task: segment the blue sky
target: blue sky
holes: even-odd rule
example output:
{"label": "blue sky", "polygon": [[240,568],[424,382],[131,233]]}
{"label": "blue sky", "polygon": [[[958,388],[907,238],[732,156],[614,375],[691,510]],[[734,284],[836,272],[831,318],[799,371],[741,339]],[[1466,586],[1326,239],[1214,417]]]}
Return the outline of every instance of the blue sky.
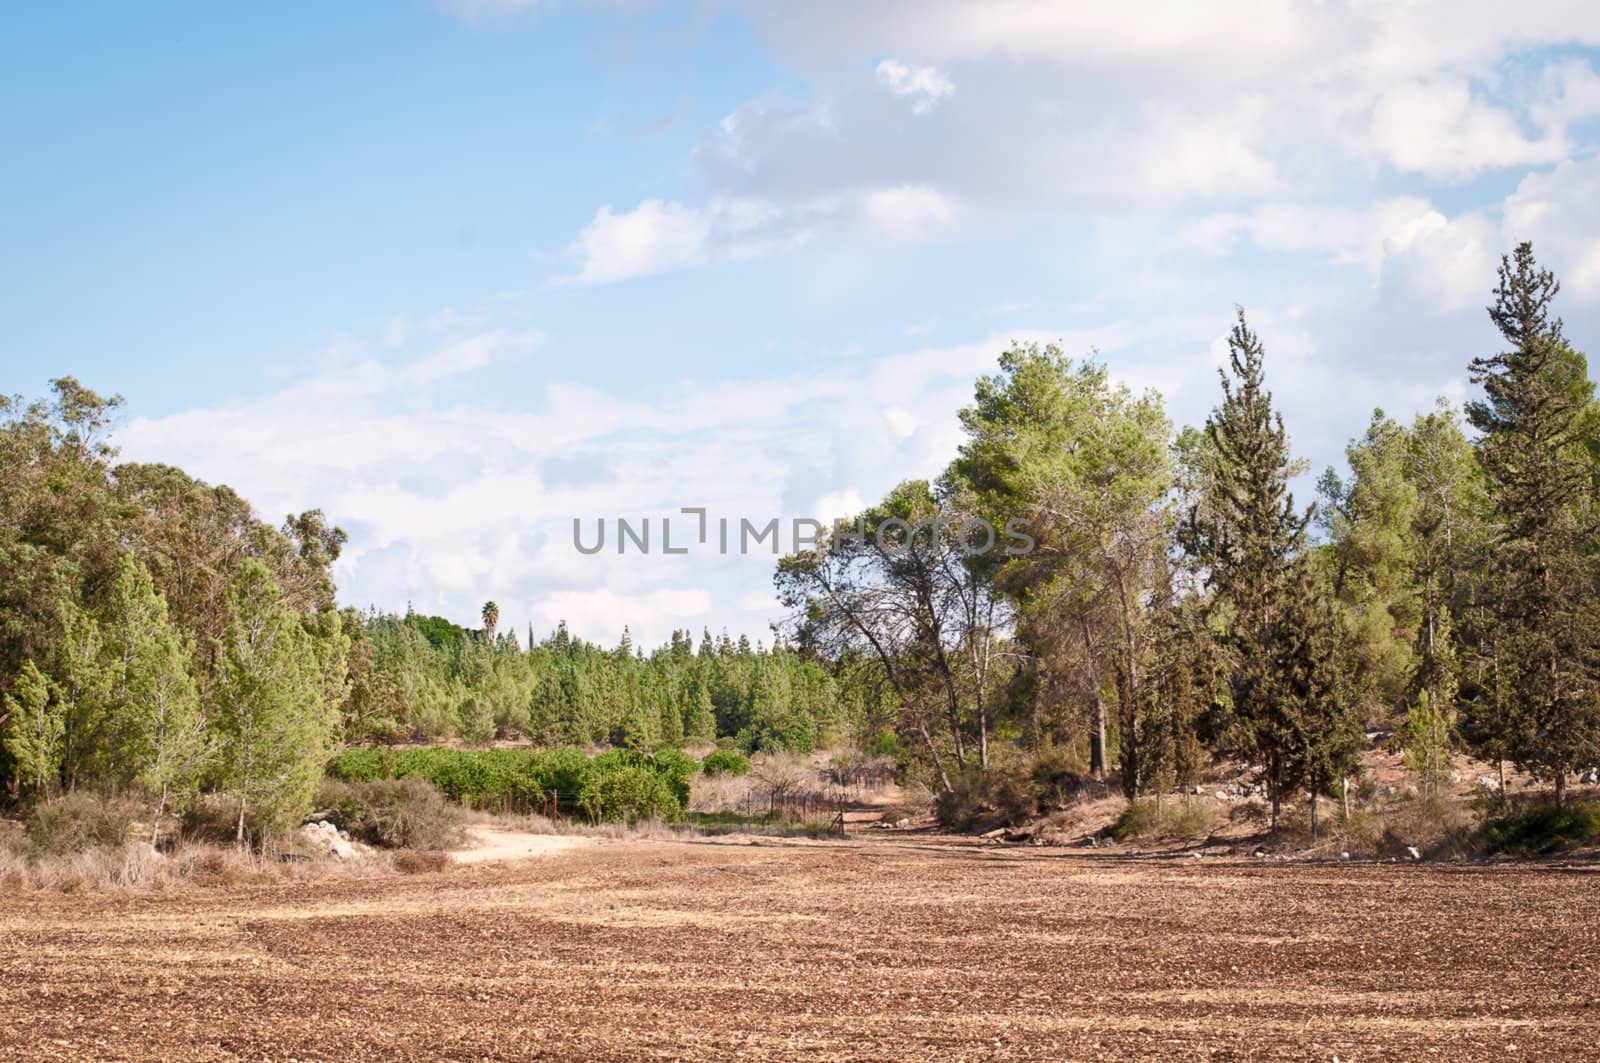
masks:
{"label": "blue sky", "polygon": [[1240,10],[1159,4],[1138,21],[1112,10],[1025,0],[793,4],[456,0],[447,3],[10,5],[0,9],[0,389],[32,395],[66,372],[129,401],[118,441],[129,458],[170,461],[239,489],[268,516],[319,505],[353,534],[338,574],[344,601],[469,618],[492,596],[508,622],[546,630],[564,616],[582,635],[610,642],[626,622],[647,642],[677,626],[767,632],[771,557],[582,557],[571,548],[571,518],[662,516],[692,504],[732,517],[840,516],[906,477],[935,474],[959,440],[953,414],[1010,339],[1058,340],[1074,355],[1095,348],[1122,380],[1161,388],[1180,424],[1205,417],[1233,304],[1245,304],[1269,347],[1269,372],[1299,451],[1317,467],[1334,462],[1377,404],[1398,415],[1465,394],[1464,362],[1494,344],[1483,314],[1497,255],[1524,238],[1562,275],[1569,334],[1591,348],[1600,296],[1600,17],[1568,4],[1259,4]]}

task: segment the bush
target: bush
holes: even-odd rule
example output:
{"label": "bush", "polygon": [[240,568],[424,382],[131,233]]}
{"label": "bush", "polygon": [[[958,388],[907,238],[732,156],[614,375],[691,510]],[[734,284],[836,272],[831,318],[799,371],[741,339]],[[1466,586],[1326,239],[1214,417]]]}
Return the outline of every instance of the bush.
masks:
{"label": "bush", "polygon": [[898,757],[900,753],[898,737],[894,730],[890,728],[883,728],[866,740],[861,746],[861,752],[868,757]]}
{"label": "bush", "polygon": [[34,807],[28,819],[26,829],[33,855],[56,855],[121,846],[128,836],[132,820],[123,810],[93,795],[79,792]]}
{"label": "bush", "polygon": [[328,766],[327,774],[332,778],[348,782],[367,782],[389,777],[392,758],[387,751],[373,748],[349,748],[339,753]]}
{"label": "bush", "polygon": [[701,764],[701,769],[706,776],[726,775],[737,776],[747,775],[751,767],[751,760],[741,753],[731,750],[716,750],[705,757]]}
{"label": "bush", "polygon": [[970,771],[956,776],[952,781],[952,789],[939,795],[935,802],[935,814],[941,826],[958,830],[968,830],[982,822],[996,821],[1008,825],[1016,825],[1030,818],[1037,810],[1037,801],[1032,789],[1025,781],[1007,773]]}
{"label": "bush", "polygon": [[1475,840],[1487,853],[1514,852],[1530,854],[1542,854],[1558,852],[1577,845],[1600,841],[1600,802],[1576,802],[1560,807],[1548,804],[1488,820],[1476,831]]}
{"label": "bush", "polygon": [[1083,783],[1082,764],[1066,748],[1054,747],[1042,751],[1036,756],[1030,771],[1030,778],[1039,802],[1050,807],[1060,807],[1076,799],[1082,791]]}
{"label": "bush", "polygon": [[596,767],[590,772],[578,797],[578,808],[595,821],[632,823],[640,820],[657,818],[676,819],[681,813],[682,805],[667,779],[648,766],[614,762],[599,767],[603,755],[595,759]]}
{"label": "bush", "polygon": [[433,873],[445,870],[450,864],[450,857],[444,852],[436,850],[419,851],[415,850],[405,850],[395,855],[394,867],[403,874]]}
{"label": "bush", "polygon": [[664,749],[656,752],[650,759],[650,765],[656,773],[664,779],[675,796],[680,807],[687,804],[690,793],[690,780],[700,766],[692,757],[678,749]]}
{"label": "bush", "polygon": [[319,808],[328,810],[336,824],[354,838],[369,844],[390,848],[425,850],[440,850],[460,845],[464,840],[463,813],[428,782],[419,778],[349,783],[327,780],[319,788],[316,802]]}
{"label": "bush", "polygon": [[424,780],[449,799],[475,809],[508,813],[540,812],[551,797],[565,808],[590,812],[582,803],[585,794],[593,795],[601,777],[625,768],[645,771],[663,782],[677,807],[666,811],[676,814],[689,799],[689,778],[698,770],[696,761],[678,749],[664,749],[653,756],[627,749],[609,749],[590,760],[581,749],[565,748],[542,751],[525,748],[484,750],[426,747],[393,753],[375,750],[345,750],[329,764],[329,778],[352,784],[405,779]]}
{"label": "bush", "polygon": [[1146,840],[1199,839],[1209,836],[1214,825],[1214,808],[1202,802],[1168,802],[1159,805],[1151,800],[1131,802],[1111,829],[1112,836],[1121,841],[1136,839]]}

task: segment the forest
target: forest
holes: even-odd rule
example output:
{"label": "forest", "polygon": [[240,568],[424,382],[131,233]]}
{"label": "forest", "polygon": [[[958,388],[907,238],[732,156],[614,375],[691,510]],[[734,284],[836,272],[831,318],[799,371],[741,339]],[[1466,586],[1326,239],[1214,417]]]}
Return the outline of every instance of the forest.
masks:
{"label": "forest", "polygon": [[[1502,349],[1463,355],[1463,372],[1479,395],[1459,411],[1446,402],[1404,421],[1378,411],[1347,449],[1348,470],[1322,473],[1313,499],[1296,500],[1290,486],[1308,473],[1271,398],[1267,347],[1239,310],[1217,404],[1204,426],[1175,429],[1157,392],[1132,393],[1099,360],[1070,358],[1056,346],[1013,345],[959,414],[965,441],[941,477],[902,483],[859,518],[867,532],[780,559],[774,580],[786,612],[769,644],[685,630],[660,647],[598,646],[558,629],[540,639],[502,630],[492,601],[469,629],[445,618],[340,607],[331,572],[348,537],[318,509],[269,523],[236,493],[168,466],[122,463],[109,441],[122,405],[66,377],[45,400],[0,399],[0,774],[6,802],[23,807],[81,791],[139,796],[159,817],[186,810],[202,793],[227,803],[241,842],[297,825],[340,751],[399,743],[613,747],[648,756],[699,742],[752,752],[847,748],[898,757],[903,780],[924,783],[944,806],[1004,808],[1079,777],[1114,780],[1128,798],[1186,787],[1223,759],[1258,767],[1275,821],[1284,802],[1341,794],[1355,778],[1370,732],[1394,730],[1422,790],[1438,785],[1455,750],[1531,774],[1560,806],[1573,779],[1600,759],[1600,415],[1584,356],[1565,337],[1555,302],[1560,286],[1524,243],[1503,260],[1488,309]],[[1021,518],[1037,546],[1024,556],[973,552],[958,531],[973,516],[999,527]]]}

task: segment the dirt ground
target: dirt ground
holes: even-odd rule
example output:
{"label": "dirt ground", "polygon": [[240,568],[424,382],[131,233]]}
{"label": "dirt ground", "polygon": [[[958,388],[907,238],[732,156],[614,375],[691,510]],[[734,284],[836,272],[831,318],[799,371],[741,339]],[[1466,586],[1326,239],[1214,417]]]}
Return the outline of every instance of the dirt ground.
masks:
{"label": "dirt ground", "polygon": [[1304,864],[1257,860],[1143,860],[1070,850],[989,848],[901,836],[836,842],[606,841],[526,860],[455,867],[436,874],[155,893],[0,896],[0,1058],[409,1059],[1157,1059],[1586,1059],[1600,1040],[1600,873],[1559,868]]}

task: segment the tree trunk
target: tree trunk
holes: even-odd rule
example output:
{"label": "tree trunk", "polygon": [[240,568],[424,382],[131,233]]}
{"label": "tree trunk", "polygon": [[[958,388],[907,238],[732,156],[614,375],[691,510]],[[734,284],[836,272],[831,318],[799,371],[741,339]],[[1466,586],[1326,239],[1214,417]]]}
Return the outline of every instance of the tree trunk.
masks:
{"label": "tree trunk", "polygon": [[1554,797],[1556,806],[1558,808],[1564,807],[1566,792],[1566,772],[1563,768],[1556,772]]}
{"label": "tree trunk", "polygon": [[1319,828],[1318,808],[1319,802],[1317,794],[1314,791],[1311,797],[1311,820],[1312,838],[1313,842],[1317,841]]}
{"label": "tree trunk", "polygon": [[159,801],[153,820],[151,843],[152,849],[156,846],[159,835],[160,822],[168,797],[168,784],[163,784]]}
{"label": "tree trunk", "polygon": [[1098,780],[1103,780],[1106,776],[1107,716],[1103,698],[1097,685],[1093,693],[1092,708],[1090,764],[1091,775]]}
{"label": "tree trunk", "polygon": [[236,846],[243,848],[245,841],[245,828],[246,802],[245,798],[241,795],[237,822],[236,837]]}

